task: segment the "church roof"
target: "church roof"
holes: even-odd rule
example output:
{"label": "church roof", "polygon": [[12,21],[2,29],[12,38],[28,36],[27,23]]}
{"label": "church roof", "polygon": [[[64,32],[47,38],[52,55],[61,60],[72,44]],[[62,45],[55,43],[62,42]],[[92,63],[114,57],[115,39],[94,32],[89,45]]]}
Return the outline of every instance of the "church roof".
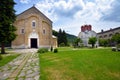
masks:
{"label": "church roof", "polygon": [[46,19],[52,23],[52,21],[39,10],[34,6],[32,6],[32,7],[28,9],[17,15],[17,17],[19,17],[23,15],[29,13],[27,12],[33,13],[37,13],[42,16]]}
{"label": "church roof", "polygon": [[112,30],[112,28],[109,30],[104,31],[102,32],[97,33],[97,34],[101,34],[114,31],[120,29],[120,27],[116,27],[118,28],[113,28]]}

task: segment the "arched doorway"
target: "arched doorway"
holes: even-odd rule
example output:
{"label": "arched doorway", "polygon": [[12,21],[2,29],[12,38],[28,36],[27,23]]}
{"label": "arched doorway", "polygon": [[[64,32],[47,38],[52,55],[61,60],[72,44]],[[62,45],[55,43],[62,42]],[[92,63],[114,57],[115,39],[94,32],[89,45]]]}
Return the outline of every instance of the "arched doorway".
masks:
{"label": "arched doorway", "polygon": [[39,46],[39,38],[37,33],[35,32],[31,32],[33,33],[30,33],[28,40],[28,44],[29,48],[38,48]]}

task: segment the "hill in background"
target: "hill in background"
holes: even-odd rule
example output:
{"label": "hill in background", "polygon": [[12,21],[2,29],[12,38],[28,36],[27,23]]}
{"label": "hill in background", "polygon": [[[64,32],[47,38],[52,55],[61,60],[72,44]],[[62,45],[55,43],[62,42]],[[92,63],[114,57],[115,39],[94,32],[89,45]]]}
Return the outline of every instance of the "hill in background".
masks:
{"label": "hill in background", "polygon": [[[74,35],[66,33],[67,38],[68,42],[69,43],[73,43],[75,39],[76,39],[78,38]],[[57,37],[58,36],[58,32],[54,30],[53,31],[53,35]]]}

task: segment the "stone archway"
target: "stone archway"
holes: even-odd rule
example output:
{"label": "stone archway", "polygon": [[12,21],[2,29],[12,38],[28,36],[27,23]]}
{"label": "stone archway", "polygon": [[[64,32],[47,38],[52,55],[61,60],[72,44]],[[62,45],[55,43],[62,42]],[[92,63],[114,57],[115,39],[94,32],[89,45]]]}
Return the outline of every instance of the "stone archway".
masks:
{"label": "stone archway", "polygon": [[36,32],[32,32],[32,34],[31,32],[28,38],[28,47],[31,48],[38,48],[39,46],[39,37],[37,33]]}

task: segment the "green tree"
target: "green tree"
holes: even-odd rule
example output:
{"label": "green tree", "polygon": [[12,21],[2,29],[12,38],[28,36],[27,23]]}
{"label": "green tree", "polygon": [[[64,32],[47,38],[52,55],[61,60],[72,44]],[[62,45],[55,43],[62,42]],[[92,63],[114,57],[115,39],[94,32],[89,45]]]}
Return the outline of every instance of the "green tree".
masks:
{"label": "green tree", "polygon": [[112,40],[117,44],[120,44],[120,34],[118,34],[120,33],[116,34],[112,36]]}
{"label": "green tree", "polygon": [[61,45],[67,46],[67,38],[66,34],[64,30],[63,31],[60,29],[59,28],[58,37],[58,43],[59,47]]}
{"label": "green tree", "polygon": [[92,44],[92,48],[94,48],[95,42],[96,44],[97,38],[95,37],[90,37],[89,40],[89,42],[87,43]]}
{"label": "green tree", "polygon": [[15,17],[15,12],[14,8],[15,2],[12,0],[6,0],[8,1],[4,0],[0,0],[0,43],[2,47],[1,48],[1,53],[4,54],[5,53],[4,44],[12,41],[15,39],[16,35],[14,32],[16,31],[16,29],[13,25],[13,24],[15,20],[16,15]]}
{"label": "green tree", "polygon": [[52,34],[55,36],[58,36],[58,32],[54,30],[52,30]]}
{"label": "green tree", "polygon": [[83,42],[81,38],[77,38],[74,43],[74,47],[76,47],[81,46],[79,45]]}
{"label": "green tree", "polygon": [[61,44],[63,40],[62,39],[62,31],[63,30],[59,29],[58,36],[58,45],[60,45]]}
{"label": "green tree", "polygon": [[63,41],[63,42],[65,45],[66,47],[67,45],[67,41],[68,43],[66,33],[63,29],[62,35]]}
{"label": "green tree", "polygon": [[99,45],[102,46],[106,47],[108,44],[109,43],[107,39],[99,39]]}

